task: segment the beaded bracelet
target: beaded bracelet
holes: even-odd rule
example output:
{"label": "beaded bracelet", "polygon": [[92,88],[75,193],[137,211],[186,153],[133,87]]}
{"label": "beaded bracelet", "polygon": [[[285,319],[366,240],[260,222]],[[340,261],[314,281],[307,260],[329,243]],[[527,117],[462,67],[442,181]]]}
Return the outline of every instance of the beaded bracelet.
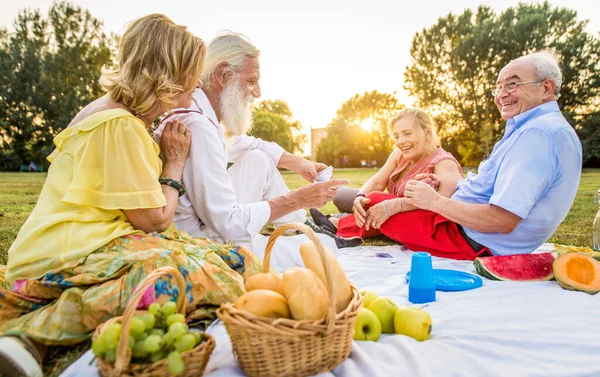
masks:
{"label": "beaded bracelet", "polygon": [[186,193],[186,189],[183,183],[179,182],[178,181],[171,178],[159,178],[158,182],[162,185],[167,185],[174,188],[179,191],[179,195],[180,197]]}

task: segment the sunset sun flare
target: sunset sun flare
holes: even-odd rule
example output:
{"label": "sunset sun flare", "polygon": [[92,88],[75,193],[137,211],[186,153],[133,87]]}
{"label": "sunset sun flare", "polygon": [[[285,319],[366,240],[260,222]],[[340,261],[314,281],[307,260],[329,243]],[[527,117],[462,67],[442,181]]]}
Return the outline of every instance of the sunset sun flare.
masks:
{"label": "sunset sun flare", "polygon": [[360,123],[360,127],[366,131],[368,132],[372,132],[374,124],[372,118],[366,118]]}

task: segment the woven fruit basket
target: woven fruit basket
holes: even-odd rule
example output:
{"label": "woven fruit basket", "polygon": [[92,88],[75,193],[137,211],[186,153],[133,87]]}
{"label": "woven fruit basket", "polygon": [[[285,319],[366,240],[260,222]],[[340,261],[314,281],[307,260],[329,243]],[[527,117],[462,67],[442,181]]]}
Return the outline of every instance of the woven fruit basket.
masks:
{"label": "woven fruit basket", "polygon": [[329,294],[327,315],[319,320],[315,321],[260,317],[238,309],[231,303],[222,305],[217,311],[218,317],[222,320],[231,339],[233,350],[243,371],[249,376],[284,377],[289,376],[299,377],[312,375],[331,370],[350,355],[356,317],[363,301],[356,287],[351,286],[353,295],[349,305],[341,313],[336,313],[332,269],[327,259],[324,247],[313,231],[305,225],[296,223],[288,223],[276,229],[269,238],[265,252],[263,272],[270,272],[270,258],[276,239],[289,230],[299,230],[308,236],[317,247],[326,273],[326,287]]}
{"label": "woven fruit basket", "polygon": [[[136,309],[147,288],[151,286],[161,277],[168,276],[175,278],[180,293],[185,292],[185,281],[180,272],[173,267],[165,266],[153,271],[144,278],[131,298],[122,316],[113,318],[97,327],[93,336],[94,340],[99,337],[103,330],[115,322],[119,322],[123,325],[116,350],[115,362],[113,363],[103,358],[98,358],[98,366],[101,376],[106,377],[128,376],[135,377],[161,377],[170,375],[167,365],[167,358],[153,363],[148,362],[143,364],[131,363],[132,353],[128,344],[130,321],[136,315],[148,313]],[[215,342],[213,337],[207,334],[202,334],[201,342],[194,348],[181,354],[184,364],[184,370],[179,376],[185,377],[202,376],[210,356],[215,347]],[[178,294],[177,311],[185,316],[185,294]]]}

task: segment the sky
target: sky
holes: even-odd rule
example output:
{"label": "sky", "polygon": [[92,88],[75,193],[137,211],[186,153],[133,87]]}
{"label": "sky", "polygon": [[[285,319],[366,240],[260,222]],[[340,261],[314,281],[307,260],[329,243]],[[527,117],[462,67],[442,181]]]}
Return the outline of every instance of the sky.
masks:
{"label": "sky", "polygon": [[[410,1],[392,0],[304,0],[300,1],[278,0],[194,0],[146,0],[142,1],[104,0],[71,0],[71,2],[86,9],[103,22],[106,30],[121,34],[127,22],[150,13],[164,13],[177,23],[183,24],[207,42],[218,32],[225,29],[240,32],[248,36],[261,51],[261,87],[263,99],[281,99],[287,102],[296,119],[301,122],[308,133],[310,127],[319,128],[330,123],[341,104],[356,94],[374,90],[389,93],[395,92],[399,101],[409,106],[413,101],[403,89],[405,67],[410,64],[410,46],[415,33],[434,25],[438,18],[450,13],[459,14],[468,8],[475,10],[480,4],[490,5],[497,13],[518,4],[519,0],[414,0]],[[597,0],[550,0],[550,5],[566,7],[577,11],[579,20],[589,19],[588,32],[600,35],[600,9]],[[39,9],[46,16],[52,0],[0,0],[0,26],[7,26],[9,30],[18,12],[25,8]]]}

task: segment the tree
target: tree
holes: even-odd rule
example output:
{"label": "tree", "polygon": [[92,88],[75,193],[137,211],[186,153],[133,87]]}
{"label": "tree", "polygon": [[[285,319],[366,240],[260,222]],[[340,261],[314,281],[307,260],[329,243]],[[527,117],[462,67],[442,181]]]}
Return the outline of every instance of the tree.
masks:
{"label": "tree", "polygon": [[[0,28],[0,126],[8,119],[1,119],[7,115],[9,106],[7,102],[8,83],[10,68],[10,55],[8,49],[9,40],[7,30],[4,28]],[[9,141],[7,133],[4,127],[0,127],[0,151],[2,151],[8,143]],[[4,161],[0,160],[0,169],[1,169]],[[0,154],[0,158],[7,158]]]}
{"label": "tree", "polygon": [[596,167],[600,166],[600,111],[595,111],[594,113],[582,115],[578,121],[577,132],[582,143],[583,151],[583,165],[589,167]]}
{"label": "tree", "polygon": [[302,152],[302,146],[306,140],[306,135],[302,133],[302,126],[300,122],[293,120],[293,115],[287,103],[281,100],[262,100],[255,108],[253,115],[253,126],[250,132],[251,135],[265,140],[274,142],[278,144],[289,153]]}
{"label": "tree", "polygon": [[47,25],[37,12],[23,11],[14,23],[15,33],[3,33],[2,52],[2,71],[3,80],[1,96],[5,99],[5,104],[2,108],[3,113],[0,118],[4,140],[2,154],[6,163],[13,163],[15,168],[22,162],[31,156],[31,146],[27,145],[32,136],[37,130],[38,126],[35,121],[35,115],[40,113],[37,91],[41,75],[41,54],[45,44],[45,30]]}
{"label": "tree", "polygon": [[490,153],[493,146],[501,137],[504,124],[490,94],[501,68],[514,59],[527,53],[547,49],[555,50],[563,65],[564,84],[558,101],[565,114],[577,113],[592,106],[600,93],[600,77],[597,73],[600,66],[600,41],[585,31],[586,21],[578,21],[576,12],[565,8],[552,7],[546,2],[542,4],[520,4],[515,8],[509,8],[497,16],[489,6],[479,6],[476,12],[467,9],[460,15],[449,14],[439,19],[435,25],[416,34],[413,39],[411,50],[412,62],[405,71],[405,87],[418,101],[417,105],[436,115],[436,119],[441,126],[442,141],[451,140],[458,153],[463,164],[473,166]]}
{"label": "tree", "polygon": [[[385,161],[393,148],[393,144],[388,134],[387,127],[388,120],[393,117],[396,112],[402,108],[393,94],[389,94],[372,91],[361,95],[357,94],[343,104],[337,112],[336,116],[328,126],[327,135],[321,142],[317,148],[317,160],[324,163],[339,166],[344,155],[348,156],[348,166],[360,166],[360,160],[377,160],[380,165]],[[360,127],[361,123],[369,119],[373,126],[371,133]]]}
{"label": "tree", "polygon": [[53,148],[52,140],[70,121],[83,106],[102,95],[103,91],[98,83],[101,67],[112,63],[112,52],[115,48],[116,37],[106,35],[102,30],[102,23],[85,11],[66,2],[57,2],[52,5],[46,20],[42,17],[39,11],[21,11],[14,23],[15,32],[9,33],[5,30],[0,33],[0,76],[2,80],[0,96],[6,101],[5,106],[0,106],[0,130],[3,142],[0,146],[0,153],[8,166],[0,166],[0,168],[16,168],[20,162],[31,160],[41,162]]}

